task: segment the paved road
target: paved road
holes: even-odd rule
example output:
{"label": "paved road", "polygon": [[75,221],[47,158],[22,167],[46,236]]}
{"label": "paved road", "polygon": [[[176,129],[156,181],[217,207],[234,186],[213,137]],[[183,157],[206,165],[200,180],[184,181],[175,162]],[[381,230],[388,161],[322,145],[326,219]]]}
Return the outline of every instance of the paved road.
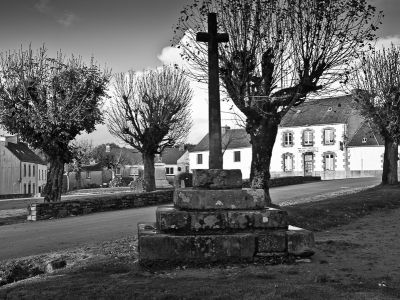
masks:
{"label": "paved road", "polygon": [[[0,226],[0,260],[9,258],[13,258],[37,254],[82,245],[86,243],[117,239],[132,234],[136,234],[136,223],[146,221],[155,221],[155,207],[144,208],[107,212],[61,219]],[[271,195],[274,203],[281,203],[296,198],[299,202],[299,197],[306,199],[311,199],[316,196],[322,194],[332,193],[342,190],[347,190],[374,185],[379,183],[379,179],[375,178],[364,178],[360,179],[355,179],[327,181],[275,188],[271,189]]]}

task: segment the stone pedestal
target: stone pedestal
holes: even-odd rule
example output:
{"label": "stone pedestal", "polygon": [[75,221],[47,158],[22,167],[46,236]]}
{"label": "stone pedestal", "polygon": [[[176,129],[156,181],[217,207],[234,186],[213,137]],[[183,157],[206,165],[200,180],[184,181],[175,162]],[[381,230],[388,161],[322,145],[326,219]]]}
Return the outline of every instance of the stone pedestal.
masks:
{"label": "stone pedestal", "polygon": [[138,223],[139,247],[139,260],[142,265],[152,266],[175,265],[187,264],[192,265],[220,262],[252,262],[257,256],[282,255],[309,256],[313,254],[314,237],[312,232],[296,227],[288,226],[287,213],[283,210],[266,207],[266,200],[263,190],[241,189],[242,179],[240,170],[193,170],[193,188],[176,189],[174,193],[174,205],[159,206],[156,212],[156,223]]}

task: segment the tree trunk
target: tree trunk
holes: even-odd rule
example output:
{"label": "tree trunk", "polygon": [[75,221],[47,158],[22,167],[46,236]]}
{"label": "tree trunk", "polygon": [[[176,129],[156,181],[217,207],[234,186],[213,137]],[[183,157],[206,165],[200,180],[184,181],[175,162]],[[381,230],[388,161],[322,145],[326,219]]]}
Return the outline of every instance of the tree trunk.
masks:
{"label": "tree trunk", "polygon": [[54,158],[50,158],[50,168],[48,172],[47,181],[46,185],[44,189],[44,202],[54,202],[61,201],[61,197],[63,181],[64,163],[60,157],[56,157]]}
{"label": "tree trunk", "polygon": [[250,135],[252,147],[252,158],[250,178],[251,186],[253,188],[260,189],[264,189],[266,198],[267,205],[271,204],[271,200],[269,192],[270,166],[272,152],[278,129],[279,121],[272,118],[262,119],[257,121],[248,119],[247,124],[247,131]]}
{"label": "tree trunk", "polygon": [[386,137],[385,140],[385,147],[383,161],[383,163],[382,184],[390,184],[388,185],[398,184],[398,144],[391,139]]}
{"label": "tree trunk", "polygon": [[154,191],[156,189],[155,180],[155,172],[154,161],[155,155],[152,153],[144,153],[142,154],[144,165],[144,174],[143,187],[146,192]]}

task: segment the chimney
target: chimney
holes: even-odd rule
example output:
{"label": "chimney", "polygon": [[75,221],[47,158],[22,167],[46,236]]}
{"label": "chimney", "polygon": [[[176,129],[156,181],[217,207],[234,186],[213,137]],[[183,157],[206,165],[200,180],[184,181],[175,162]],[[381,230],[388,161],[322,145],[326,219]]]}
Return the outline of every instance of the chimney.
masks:
{"label": "chimney", "polygon": [[224,126],[222,126],[221,129],[221,135],[224,136],[227,131],[230,130],[230,127],[226,125]]}
{"label": "chimney", "polygon": [[8,144],[6,137],[2,136],[0,136],[0,145],[3,146],[7,146],[7,142]]}
{"label": "chimney", "polygon": [[19,138],[18,135],[14,135],[16,136],[9,136],[5,137],[7,143],[11,143],[16,144],[19,142]]}

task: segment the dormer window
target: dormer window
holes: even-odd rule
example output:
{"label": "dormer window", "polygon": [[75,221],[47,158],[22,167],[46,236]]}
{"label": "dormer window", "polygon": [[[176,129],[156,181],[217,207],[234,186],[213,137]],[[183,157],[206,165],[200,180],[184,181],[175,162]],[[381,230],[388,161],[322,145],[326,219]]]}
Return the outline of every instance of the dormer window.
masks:
{"label": "dormer window", "polygon": [[332,107],[329,107],[328,110],[328,112],[332,111]]}
{"label": "dormer window", "polygon": [[366,143],[367,142],[367,138],[364,137],[362,140],[362,143]]}

